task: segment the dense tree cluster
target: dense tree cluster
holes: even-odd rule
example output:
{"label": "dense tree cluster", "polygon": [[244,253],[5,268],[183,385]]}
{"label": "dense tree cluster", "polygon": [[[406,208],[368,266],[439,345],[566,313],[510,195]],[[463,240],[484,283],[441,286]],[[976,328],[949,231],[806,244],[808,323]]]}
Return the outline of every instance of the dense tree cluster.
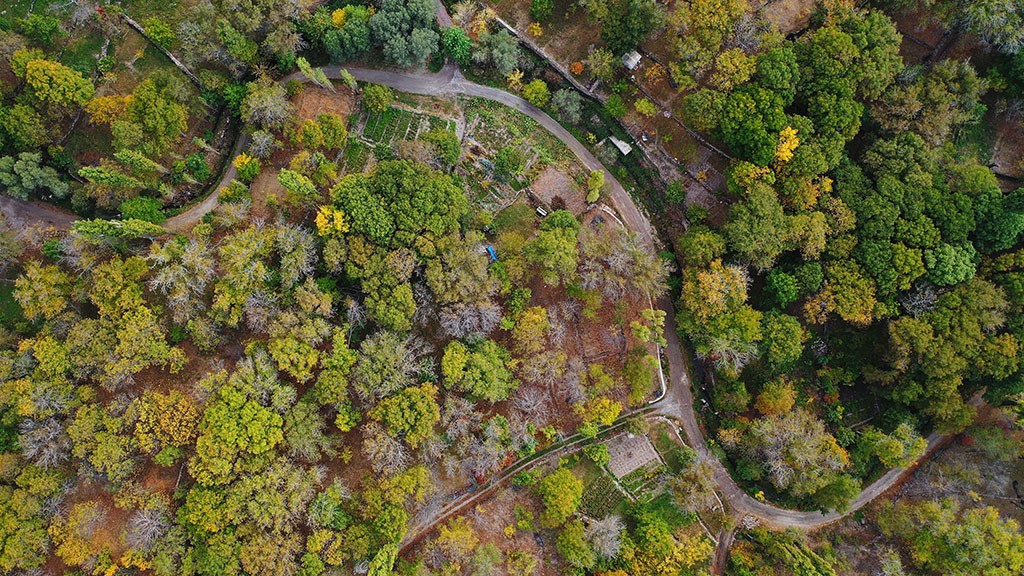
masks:
{"label": "dense tree cluster", "polygon": [[[684,115],[720,137],[737,157],[728,174],[729,194],[735,199],[724,222],[715,228],[693,224],[677,244],[684,267],[678,321],[699,355],[715,367],[715,407],[726,412],[717,438],[735,458],[740,477],[767,481],[773,489],[822,508],[841,508],[857,491],[857,477],[879,467],[903,466],[923,451],[922,430],[963,430],[974,420],[969,396],[986,389],[993,400],[1020,389],[1020,330],[1006,315],[1020,305],[1000,275],[986,275],[986,267],[998,254],[1015,250],[1024,227],[1016,192],[1004,193],[992,171],[956,147],[956,134],[979,118],[985,85],[970,63],[946,60],[923,67],[905,67],[898,54],[901,39],[892,22],[877,10],[838,9],[796,41],[781,41],[762,34],[758,42],[746,43],[741,36],[746,7],[711,0],[685,4],[669,16],[669,24],[685,32],[675,46],[682,61],[674,72],[682,86],[704,85],[684,98]],[[890,414],[880,426],[854,433],[844,417],[841,389],[852,385],[885,401]],[[737,75],[735,63],[722,60],[737,42],[751,61],[749,72]],[[734,83],[715,78],[730,66]],[[801,393],[824,400],[817,408],[803,399]]]}
{"label": "dense tree cluster", "polygon": [[[321,114],[297,134],[302,147],[276,178],[288,194],[282,201],[305,217],[248,220],[249,186],[237,181],[220,194],[221,207],[187,236],[170,236],[154,222],[141,197],[120,204],[128,220],[84,220],[23,263],[13,286],[18,335],[6,331],[0,361],[0,424],[19,439],[0,448],[0,490],[3,494],[0,564],[6,571],[37,568],[51,550],[69,567],[110,570],[137,568],[160,574],[320,574],[330,568],[366,564],[390,571],[411,515],[424,504],[440,476],[482,479],[558,436],[551,410],[567,395],[572,401],[561,417],[593,433],[616,418],[634,388],[640,402],[654,380],[652,371],[627,370],[618,362],[588,370],[563,352],[568,324],[583,301],[645,297],[664,289],[665,267],[622,231],[584,226],[565,210],[540,221],[521,203],[502,214],[501,239],[488,240],[481,228],[491,220],[471,207],[458,177],[409,160],[380,162],[371,172],[337,176],[321,150],[346,130],[338,118]],[[569,521],[579,503],[580,483],[567,471],[543,484],[552,512],[542,521],[551,527]],[[124,149],[116,155],[120,163],[82,171],[99,186],[114,180],[161,172],[143,153]],[[660,334],[663,317],[647,314],[632,318],[631,357],[642,358]],[[32,154],[15,160],[8,169],[31,192],[50,184]],[[61,507],[76,477],[91,476],[117,496],[95,496]],[[550,280],[567,301],[551,308],[533,300],[527,285],[534,277]],[[145,477],[178,478],[176,492],[151,487]],[[258,157],[245,153],[234,161],[240,177],[253,162],[260,171]],[[496,240],[503,260],[492,263],[484,246]],[[116,507],[128,517],[98,531]],[[106,534],[114,532],[127,548],[113,548]],[[624,260],[609,252],[605,241],[622,248]],[[22,246],[3,240],[15,259]],[[626,281],[633,276],[646,279],[642,289]],[[455,543],[443,545],[447,555],[460,553]],[[526,569],[530,558],[509,559]]]}

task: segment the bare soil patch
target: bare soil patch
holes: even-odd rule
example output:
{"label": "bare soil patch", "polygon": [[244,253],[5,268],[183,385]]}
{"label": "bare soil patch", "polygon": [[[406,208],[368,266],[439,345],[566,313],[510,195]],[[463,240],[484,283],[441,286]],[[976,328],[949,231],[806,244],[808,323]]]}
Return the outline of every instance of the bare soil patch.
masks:
{"label": "bare soil patch", "polygon": [[279,182],[276,169],[263,169],[250,186],[250,193],[252,200],[252,217],[267,219],[272,216],[272,212],[268,206],[268,200],[273,197],[276,203],[278,203],[285,198],[286,190]]}
{"label": "bare soil patch", "polygon": [[523,35],[530,38],[551,57],[567,68],[572,62],[584,60],[591,50],[602,45],[599,27],[588,22],[586,10],[575,6],[574,0],[554,0],[554,9],[549,19],[542,24],[542,35],[538,37],[528,36],[527,29],[533,20],[529,13],[530,0],[502,0],[496,2],[492,1],[483,3],[495,10],[499,16]]}
{"label": "bare soil patch", "polygon": [[334,113],[346,118],[350,115],[355,107],[355,97],[349,88],[342,86],[337,86],[334,92],[308,83],[295,98],[295,104],[297,116],[301,120],[313,118],[320,114],[327,113]]}
{"label": "bare soil patch", "polygon": [[1004,121],[998,123],[992,159],[992,169],[1001,174],[1017,178],[1024,178],[1024,116],[1017,114],[1005,117]]}
{"label": "bare soil patch", "polygon": [[758,13],[777,26],[780,31],[787,36],[803,29],[807,26],[810,17],[817,3],[816,0],[768,0],[757,9]]}
{"label": "bare soil patch", "polygon": [[564,172],[550,165],[539,175],[532,185],[531,189],[533,193],[545,203],[555,209],[565,209],[578,216],[586,209],[584,194]]}

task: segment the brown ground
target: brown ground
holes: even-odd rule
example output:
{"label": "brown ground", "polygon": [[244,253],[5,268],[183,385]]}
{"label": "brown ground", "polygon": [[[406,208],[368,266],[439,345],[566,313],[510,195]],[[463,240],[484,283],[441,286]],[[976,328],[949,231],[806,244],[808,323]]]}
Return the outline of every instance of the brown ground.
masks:
{"label": "brown ground", "polygon": [[1018,114],[1007,114],[998,125],[995,141],[993,148],[992,167],[998,173],[1020,179],[1024,176],[1024,139],[1024,115]]}
{"label": "brown ground", "polygon": [[566,209],[578,216],[586,209],[585,194],[565,173],[554,167],[548,166],[531,185],[532,192],[545,204],[555,209]]}
{"label": "brown ground", "polygon": [[[599,27],[588,22],[586,11],[580,7],[570,11],[575,4],[574,0],[554,0],[554,9],[548,21],[542,24],[543,34],[539,37],[531,37],[545,52],[561,64],[567,67],[575,61],[582,61],[593,48],[603,46]],[[533,21],[529,13],[530,0],[500,0],[483,2],[484,4],[495,10],[502,19],[525,35],[528,27]]]}
{"label": "brown ground", "polygon": [[[534,576],[553,576],[562,573],[562,561],[559,554],[555,551],[554,539],[548,532],[543,539],[538,518],[540,512],[539,499],[527,488],[520,488],[509,485],[502,488],[492,496],[463,515],[469,522],[480,541],[478,547],[488,543],[493,544],[507,554],[512,551],[522,551],[533,555],[540,560]],[[505,537],[505,528],[516,523],[514,511],[517,504],[533,513],[535,531],[522,531],[517,529],[511,538]],[[437,536],[437,530],[434,530],[413,547],[403,554],[408,559],[423,558],[423,553],[430,547]]]}
{"label": "brown ground", "polygon": [[351,114],[355,107],[355,97],[350,89],[338,85],[335,92],[307,83],[295,98],[295,102],[297,117],[301,120],[309,119],[323,113],[334,113],[346,118]]}
{"label": "brown ground", "polygon": [[273,211],[268,207],[267,202],[269,198],[275,197],[278,204],[285,199],[286,190],[280,183],[277,176],[278,169],[268,169],[264,168],[250,186],[250,192],[252,199],[252,203],[251,218],[258,218],[269,219],[272,215]]}
{"label": "brown ground", "polygon": [[765,2],[753,2],[754,6],[761,5],[757,12],[775,25],[783,34],[788,36],[805,28],[812,13],[817,3],[816,0],[769,0]]}

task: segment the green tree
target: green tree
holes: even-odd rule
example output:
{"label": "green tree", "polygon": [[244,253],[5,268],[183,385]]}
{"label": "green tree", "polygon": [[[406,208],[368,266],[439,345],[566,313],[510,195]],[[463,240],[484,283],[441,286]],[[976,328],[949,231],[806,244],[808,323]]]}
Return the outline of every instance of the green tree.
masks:
{"label": "green tree", "polygon": [[65,479],[58,469],[51,470],[30,464],[12,467],[0,477],[0,569],[11,574],[20,569],[42,568],[50,549],[50,540],[47,533],[49,518],[46,512],[46,501],[62,495]]}
{"label": "green tree", "polygon": [[678,241],[678,251],[683,262],[687,267],[699,268],[708,266],[725,252],[726,242],[718,233],[703,225],[695,225],[688,228],[684,235]]}
{"label": "green tree", "polygon": [[755,409],[765,416],[776,416],[788,413],[794,407],[796,400],[796,391],[791,382],[782,378],[778,378],[767,383],[758,395],[755,404]]}
{"label": "green tree", "polygon": [[552,0],[531,0],[530,8],[529,11],[532,18],[538,22],[546,22],[550,17],[554,8]]}
{"label": "green tree", "polygon": [[576,511],[581,503],[583,491],[583,483],[568,468],[559,468],[538,482],[537,490],[541,497],[543,509],[540,515],[541,524],[546,527],[553,528],[563,525]]}
{"label": "green tree", "polygon": [[754,182],[747,191],[747,199],[743,202],[734,205],[727,223],[723,228],[723,232],[731,247],[742,259],[755,267],[763,270],[771,268],[777,258],[787,246],[786,241],[790,234],[790,224],[774,191],[764,182]]}
{"label": "green tree", "polygon": [[634,49],[653,31],[659,26],[663,18],[662,11],[658,3],[653,0],[609,0],[607,8],[607,16],[601,21],[601,36],[610,51],[614,54],[623,54]]}
{"label": "green tree", "polygon": [[127,105],[124,117],[113,122],[111,126],[116,149],[137,149],[151,157],[156,157],[165,153],[171,145],[178,141],[187,128],[187,110],[173,95],[172,82],[169,78],[160,74],[152,74],[135,88]]}
{"label": "green tree", "polygon": [[766,294],[770,297],[775,305],[781,308],[785,308],[799,297],[799,287],[796,278],[790,274],[777,269],[773,269],[766,278],[765,287]]}
{"label": "green tree", "polygon": [[554,285],[566,282],[575,275],[579,256],[577,230],[571,227],[559,227],[548,229],[543,229],[523,247],[523,254],[527,261],[533,265],[544,282],[549,285]]}
{"label": "green tree", "polygon": [[616,58],[610,51],[602,47],[603,48],[597,48],[589,53],[586,60],[587,65],[594,77],[604,81],[609,81],[612,77],[615,71]]}
{"label": "green tree", "polygon": [[16,104],[9,107],[0,107],[0,133],[3,137],[0,142],[5,142],[7,146],[18,152],[35,152],[46,143],[49,137],[43,118],[33,107],[22,104]]}
{"label": "green tree", "polygon": [[596,561],[596,556],[591,546],[585,537],[585,529],[582,522],[578,521],[568,523],[560,532],[557,541],[557,547],[559,552],[568,564],[574,567],[586,570],[593,568]]}
{"label": "green tree", "polygon": [[875,428],[869,427],[862,434],[861,441],[868,450],[880,460],[884,466],[891,468],[903,468],[909,466],[924,454],[927,448],[927,440],[921,437],[911,425],[903,422],[892,433],[886,434]]}
{"label": "green tree", "polygon": [[315,185],[309,178],[297,172],[287,169],[282,168],[279,172],[278,179],[281,184],[289,194],[290,201],[296,204],[311,204],[317,202],[320,198],[320,194]]}
{"label": "green tree", "polygon": [[523,86],[523,96],[528,102],[538,107],[545,107],[549,102],[551,98],[551,94],[546,83],[540,79],[536,79]]}
{"label": "green tree", "polygon": [[38,59],[27,62],[24,75],[25,84],[32,95],[43,104],[61,109],[73,106],[81,106],[91,99],[94,93],[94,88],[90,81],[79,72],[59,63],[43,59]]}
{"label": "green tree", "polygon": [[961,283],[974,277],[975,271],[975,260],[978,255],[971,244],[965,244],[961,246],[954,246],[947,244],[942,244],[934,249],[924,250],[924,261],[928,271],[928,278],[937,285],[952,285]]}
{"label": "green tree", "polygon": [[436,401],[437,388],[433,384],[425,383],[419,386],[406,388],[394,395],[380,401],[369,413],[370,418],[381,421],[391,433],[403,437],[410,447],[415,448],[434,435],[433,428],[440,418],[440,409]]}
{"label": "green tree", "polygon": [[161,203],[156,198],[144,197],[139,196],[125,201],[120,204],[120,210],[124,218],[141,220],[155,224],[161,224],[167,219],[163,212]]}
{"label": "green tree", "polygon": [[483,340],[477,344],[468,347],[458,341],[452,341],[446,346],[441,363],[442,373],[448,386],[460,389],[468,393],[471,397],[486,400],[492,403],[507,399],[519,384],[510,369],[513,364],[510,353],[492,340]]}
{"label": "green tree", "polygon": [[15,198],[26,200],[33,194],[49,193],[58,198],[63,198],[68,195],[69,187],[67,183],[61,180],[57,171],[50,167],[42,164],[42,157],[40,153],[23,152],[16,157],[12,156],[0,157],[0,183],[6,187],[6,193]]}
{"label": "green tree", "polygon": [[224,372],[215,373],[204,380],[210,385],[220,385],[214,397],[203,415],[196,444],[196,453],[190,461],[189,468],[196,481],[203,485],[214,486],[228,484],[245,468],[250,458],[267,454],[283,440],[283,419],[280,414],[263,405],[251,396],[256,395],[261,379],[273,378],[271,388],[277,385],[275,371],[265,356],[247,357],[230,377]]}
{"label": "green tree", "polygon": [[606,100],[604,107],[608,114],[616,118],[621,118],[625,115],[627,110],[625,102],[622,97],[617,94],[613,94]]}
{"label": "green tree", "polygon": [[502,76],[506,76],[517,69],[521,55],[517,39],[506,30],[502,29],[494,33],[486,31],[479,35],[473,57],[474,62],[482,65],[489,64],[493,66],[495,71]]}
{"label": "green tree", "polygon": [[803,351],[803,344],[808,338],[807,332],[795,317],[775,312],[769,312],[763,316],[762,326],[763,338],[761,345],[763,359],[772,370],[779,372],[789,369],[800,357]]}
{"label": "green tree", "polygon": [[17,22],[17,30],[26,37],[36,41],[44,45],[50,45],[57,38],[66,36],[67,34],[60,26],[61,20],[54,16],[34,12],[29,14],[24,18]]}
{"label": "green tree", "polygon": [[688,74],[697,73],[708,67],[716,55],[720,53],[725,43],[732,35],[740,19],[746,12],[748,7],[738,0],[697,0],[687,3],[677,4],[668,18],[669,26],[677,33],[674,37],[674,50],[677,58],[683,62]]}
{"label": "green tree", "polygon": [[393,99],[393,92],[389,87],[375,84],[371,84],[364,87],[362,99],[367,108],[371,113],[378,114],[382,113],[388,109]]}
{"label": "green tree", "polygon": [[443,30],[441,41],[445,56],[462,66],[469,65],[472,55],[472,41],[468,34],[461,28],[457,26],[452,26]]}
{"label": "green tree", "polygon": [[582,98],[577,91],[567,88],[557,90],[552,96],[551,101],[551,107],[556,110],[560,118],[571,124],[578,124],[581,119]]}
{"label": "green tree", "polygon": [[878,518],[878,524],[883,534],[908,546],[914,566],[930,572],[960,576],[982,573],[989,574],[1013,574],[1024,570],[1024,538],[1016,521],[1001,518],[997,510],[990,507],[961,509],[954,499],[947,499],[940,501],[900,502],[894,505],[886,504]]}

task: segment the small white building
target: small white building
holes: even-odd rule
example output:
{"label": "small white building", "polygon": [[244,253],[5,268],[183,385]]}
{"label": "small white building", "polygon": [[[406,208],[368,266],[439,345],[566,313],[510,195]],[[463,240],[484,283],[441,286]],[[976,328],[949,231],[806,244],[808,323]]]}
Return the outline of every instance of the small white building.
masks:
{"label": "small white building", "polygon": [[627,53],[622,56],[622,61],[625,67],[630,70],[635,70],[638,66],[641,60],[641,55],[636,51],[634,50]]}
{"label": "small white building", "polygon": [[632,150],[632,146],[626,142],[623,141],[614,136],[608,136],[613,145],[620,151],[622,155],[628,155]]}

